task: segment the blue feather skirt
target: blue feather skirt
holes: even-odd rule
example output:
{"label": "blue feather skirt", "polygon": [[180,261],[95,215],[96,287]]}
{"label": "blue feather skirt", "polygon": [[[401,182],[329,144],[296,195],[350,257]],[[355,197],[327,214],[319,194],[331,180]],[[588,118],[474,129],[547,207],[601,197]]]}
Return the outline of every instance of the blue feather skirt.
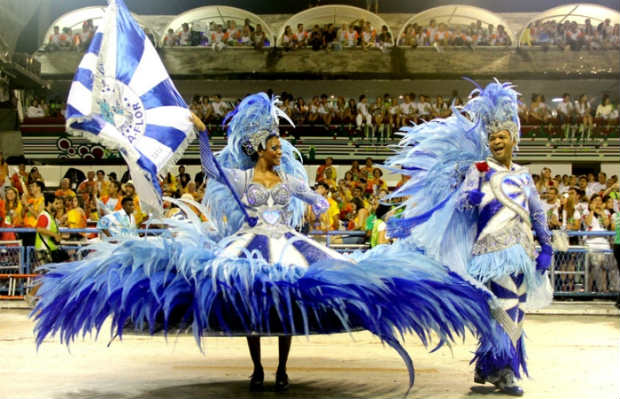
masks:
{"label": "blue feather skirt", "polygon": [[[121,338],[127,326],[152,333],[191,330],[199,346],[204,335],[299,335],[336,333],[364,329],[371,331],[400,354],[409,369],[411,387],[414,380],[413,362],[400,343],[399,335],[416,333],[425,345],[431,343],[431,332],[438,336],[437,348],[470,331],[487,343],[497,338],[495,322],[490,315],[488,294],[405,243],[401,242],[345,257],[291,230],[281,238],[297,255],[272,257],[275,252],[252,246],[259,242],[282,246],[269,237],[251,233],[235,235],[218,243],[211,242],[203,235],[180,234],[166,237],[129,239],[116,244],[103,242],[89,247],[90,254],[81,261],[50,265],[39,290],[40,299],[32,313],[36,320],[35,333],[38,346],[47,336],[57,334],[67,345],[80,335],[98,331],[109,317],[112,321],[112,336]],[[286,260],[306,258],[302,264]]]}

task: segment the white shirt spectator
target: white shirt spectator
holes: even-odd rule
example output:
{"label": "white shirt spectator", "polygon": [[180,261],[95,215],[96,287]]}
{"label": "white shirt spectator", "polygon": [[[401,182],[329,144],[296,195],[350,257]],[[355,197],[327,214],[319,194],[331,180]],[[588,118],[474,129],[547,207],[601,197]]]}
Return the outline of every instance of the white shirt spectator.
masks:
{"label": "white shirt spectator", "polygon": [[[595,237],[591,238],[586,238],[585,243],[589,248],[594,249],[610,249],[609,240],[605,237]],[[589,232],[607,231],[597,216],[593,215],[590,226],[586,225],[585,218],[586,214],[584,214],[584,222],[585,230]],[[606,210],[604,210],[605,214],[609,217],[609,212]]]}
{"label": "white shirt spectator", "polygon": [[345,39],[345,46],[348,47],[354,47],[357,45],[358,37],[359,37],[358,32],[353,29],[349,29],[351,30],[346,31],[344,35]]}
{"label": "white shirt spectator", "polygon": [[358,102],[356,106],[357,110],[357,113],[362,115],[365,117],[370,117],[370,114],[368,110],[368,106],[366,103],[362,102]]}
{"label": "white shirt spectator", "polygon": [[559,218],[559,212],[558,214],[559,205],[557,201],[554,203],[549,203],[546,201],[541,201],[541,206],[543,210],[547,216],[548,220],[551,215],[554,215]]}
{"label": "white shirt spectator", "polygon": [[224,101],[220,99],[219,101],[213,101],[211,104],[212,107],[215,115],[222,117],[226,115],[229,109],[229,108],[228,104]]}
{"label": "white shirt spectator", "polygon": [[368,31],[362,31],[361,35],[362,39],[363,42],[367,44],[371,44],[372,40],[372,33]]}
{"label": "white shirt spectator", "polygon": [[190,30],[186,31],[182,30],[178,33],[178,41],[181,46],[190,46],[191,44],[191,32]]}
{"label": "white shirt spectator", "polygon": [[417,108],[415,104],[411,102],[407,103],[408,102],[404,102],[400,104],[400,110],[401,114],[406,115],[410,115],[414,114],[414,113]]}
{"label": "white shirt spectator", "polygon": [[31,105],[27,108],[26,116],[30,118],[35,118],[44,117],[45,115],[44,110],[38,105],[35,106]]}
{"label": "white shirt spectator", "polygon": [[596,182],[589,183],[586,189],[586,196],[587,194],[589,198],[591,196],[594,194],[598,193],[607,189],[607,185],[594,181]]}
{"label": "white shirt spectator", "polygon": [[559,103],[558,104],[556,108],[558,112],[563,114],[565,115],[569,115],[573,113],[574,112],[574,108],[573,104],[569,101],[570,102],[565,102],[563,101]]}
{"label": "white shirt spectator", "polygon": [[589,113],[591,108],[590,102],[583,103],[583,104],[577,101],[575,103],[575,109],[577,113],[581,116],[583,116]]}
{"label": "white shirt spectator", "polygon": [[432,107],[430,103],[426,102],[419,102],[417,105],[418,114],[421,116],[426,116],[430,115],[432,111]]}

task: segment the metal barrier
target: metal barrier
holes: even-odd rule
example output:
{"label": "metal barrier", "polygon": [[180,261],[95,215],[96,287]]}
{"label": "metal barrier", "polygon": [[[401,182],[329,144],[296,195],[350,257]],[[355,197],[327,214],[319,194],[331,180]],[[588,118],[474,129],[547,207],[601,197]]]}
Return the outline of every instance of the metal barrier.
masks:
{"label": "metal barrier", "polygon": [[[612,251],[608,249],[595,250],[583,245],[571,245],[566,252],[555,252],[550,273],[551,282],[557,297],[587,296],[604,298],[615,297],[620,289],[620,275]],[[12,292],[23,292],[25,281],[20,281],[30,277],[18,278],[17,275],[31,276],[42,263],[33,247],[23,247],[21,241],[0,241],[0,294]],[[312,231],[307,234],[318,238],[331,248],[342,253],[348,253],[358,250],[364,250],[370,247],[365,241],[365,231]],[[79,260],[88,253],[81,250],[89,241],[77,241],[67,242],[63,241],[60,247],[68,251],[72,260]],[[615,232],[594,232],[576,231],[567,233],[569,237],[612,237]],[[99,233],[98,229],[90,228],[88,229],[60,229],[60,233]],[[20,233],[32,233],[35,229],[17,228],[0,228],[0,232],[5,231]],[[164,233],[167,229],[140,229],[136,232],[147,235]],[[356,239],[348,240],[344,237],[357,237]],[[349,243],[343,241],[361,241],[363,242]],[[16,278],[1,277],[12,275]]]}

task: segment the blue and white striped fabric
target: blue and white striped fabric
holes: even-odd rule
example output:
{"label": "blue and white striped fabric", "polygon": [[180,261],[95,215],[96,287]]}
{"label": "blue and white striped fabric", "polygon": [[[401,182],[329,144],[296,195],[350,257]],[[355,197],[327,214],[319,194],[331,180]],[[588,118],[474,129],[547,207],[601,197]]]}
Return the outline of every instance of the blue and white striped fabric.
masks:
{"label": "blue and white striped fabric", "polygon": [[77,70],[68,96],[66,129],[70,133],[83,136],[112,148],[120,150],[128,164],[134,184],[142,202],[151,211],[161,210],[161,190],[159,186],[157,176],[165,173],[168,166],[173,165],[194,138],[193,126],[189,118],[190,113],[185,102],[176,89],[154,47],[131,15],[122,0],[111,0],[101,24]]}
{"label": "blue and white striped fabric", "polygon": [[253,258],[259,256],[267,263],[293,267],[293,266],[306,268],[314,263],[325,260],[346,261],[351,262],[351,259],[291,229],[278,237],[271,237],[250,231],[241,232],[222,242],[227,247],[217,255],[224,258]]}

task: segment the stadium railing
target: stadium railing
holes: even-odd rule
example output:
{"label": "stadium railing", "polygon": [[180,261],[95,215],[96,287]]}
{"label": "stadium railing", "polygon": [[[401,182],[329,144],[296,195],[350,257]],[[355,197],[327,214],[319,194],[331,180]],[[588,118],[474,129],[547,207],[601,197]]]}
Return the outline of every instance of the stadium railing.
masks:
{"label": "stadium railing", "polygon": [[[615,232],[599,232],[573,231],[568,233],[568,237],[577,237],[580,245],[570,245],[566,252],[555,251],[550,273],[551,284],[554,289],[554,298],[586,297],[597,298],[615,298],[617,294],[617,287],[609,287],[612,284],[620,284],[617,265],[611,249],[594,249],[580,242],[586,238],[601,237],[610,238]],[[0,241],[0,299],[22,299],[29,285],[39,274],[38,268],[43,265],[32,246],[23,246],[21,240]],[[311,231],[309,234],[336,251],[344,253],[369,249],[369,244],[340,244],[336,237],[354,236],[365,237],[365,231]],[[87,254],[88,240],[82,241],[63,241],[60,246],[70,254],[72,260],[78,260]],[[78,229],[63,229],[59,232],[69,233],[100,234],[97,228]],[[0,228],[0,232],[27,233],[34,233],[35,229],[23,228]],[[166,229],[139,229],[135,232],[144,235],[157,235],[167,231]],[[599,287],[595,285],[601,281],[600,277],[601,273],[605,275],[608,287]]]}

